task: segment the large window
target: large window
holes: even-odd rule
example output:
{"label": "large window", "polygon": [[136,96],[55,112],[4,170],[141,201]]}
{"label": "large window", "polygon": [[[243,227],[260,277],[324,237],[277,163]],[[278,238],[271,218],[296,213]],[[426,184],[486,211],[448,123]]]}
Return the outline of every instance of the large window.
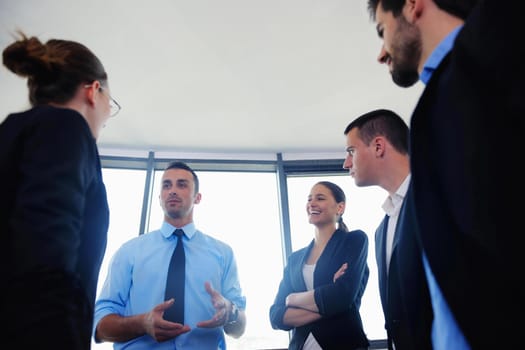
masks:
{"label": "large window", "polygon": [[[145,170],[106,169],[103,169],[103,178],[105,183],[110,211],[110,223],[108,233],[108,241],[105,255],[99,275],[98,290],[100,290],[106,277],[109,262],[115,251],[126,241],[138,235],[140,225],[144,192],[143,193],[146,174]],[[112,343],[106,343],[96,344],[92,342],[92,349],[112,349]]]}
{"label": "large window", "polygon": [[99,276],[98,291],[102,286],[103,282],[106,276],[109,261],[114,253],[123,243],[139,234],[139,230],[143,203],[143,192],[146,174],[146,170],[105,169],[103,169],[103,178],[105,183],[110,211],[110,223],[108,233],[108,241],[105,255]]}
{"label": "large window", "polygon": [[[371,340],[387,338],[383,328],[383,319],[377,285],[377,272],[374,253],[374,231],[383,216],[381,206],[386,194],[378,188],[358,188],[347,174],[337,175],[323,173],[321,166],[315,175],[285,174],[286,185],[278,180],[281,175],[277,170],[268,171],[267,167],[259,172],[257,166],[250,171],[233,171],[227,166],[221,166],[219,170],[203,170],[188,162],[196,169],[199,177],[202,200],[194,209],[194,220],[198,229],[229,244],[233,248],[239,269],[241,286],[247,299],[247,331],[239,340],[226,336],[229,350],[288,348],[289,332],[272,329],[269,320],[269,308],[273,301],[283,272],[285,251],[296,250],[308,244],[313,236],[313,227],[308,223],[305,211],[306,199],[311,187],[319,180],[330,180],[340,185],[345,191],[347,198],[347,207],[344,218],[350,229],[363,229],[369,236],[369,257],[370,278],[362,301],[361,312],[366,333]],[[116,249],[125,241],[143,232],[158,229],[163,219],[163,214],[159,203],[160,181],[166,162],[156,162],[151,185],[148,190],[147,170],[152,171],[152,162],[143,161],[144,170],[103,169],[110,208],[110,229],[108,235],[108,247],[100,274],[99,290],[107,274],[107,265]],[[112,349],[112,343],[93,344],[93,350]],[[144,198],[151,198],[148,211],[142,207]],[[281,211],[283,197],[287,199],[287,208]],[[288,241],[292,246],[283,247]]]}

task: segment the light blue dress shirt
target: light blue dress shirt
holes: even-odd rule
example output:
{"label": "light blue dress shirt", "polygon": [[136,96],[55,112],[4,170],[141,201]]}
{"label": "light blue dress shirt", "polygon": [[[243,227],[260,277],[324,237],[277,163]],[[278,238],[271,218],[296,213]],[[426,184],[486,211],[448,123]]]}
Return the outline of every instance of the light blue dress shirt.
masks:
{"label": "light blue dress shirt", "polygon": [[436,47],[427,60],[424,65],[422,73],[420,75],[420,80],[425,84],[427,84],[436,68],[441,62],[445,56],[449,53],[453,46],[455,39],[463,25],[461,25],[456,28],[444,38],[440,44]]}
{"label": "light blue dress shirt", "polygon": [[[197,230],[192,223],[181,228],[186,232],[183,238],[186,260],[185,309],[185,324],[191,326],[191,331],[166,342],[158,343],[148,334],[123,343],[114,343],[114,349],[156,349],[160,350],[175,349],[181,350],[188,349],[226,349],[223,327],[210,329],[195,327],[198,322],[211,319],[215,313],[210,296],[205,289],[205,282],[210,282],[212,286],[226,298],[236,304],[239,309],[245,309],[246,301],[240,286],[235,258],[230,246]],[[160,229],[139,236],[123,244],[113,256],[108,270],[108,274],[95,305],[94,329],[101,319],[110,314],[129,316],[148,312],[157,305],[163,302],[169,263],[178,239],[173,233],[176,228],[165,221]]]}
{"label": "light blue dress shirt", "polygon": [[[434,315],[434,319],[432,327],[432,342],[434,350],[471,350],[455,319],[435,279],[425,254],[423,252],[423,263],[431,297]],[[436,68],[452,48],[455,40],[462,26],[460,26],[455,29],[439,44],[426,61],[422,72],[420,75],[420,79],[423,83],[427,84]]]}

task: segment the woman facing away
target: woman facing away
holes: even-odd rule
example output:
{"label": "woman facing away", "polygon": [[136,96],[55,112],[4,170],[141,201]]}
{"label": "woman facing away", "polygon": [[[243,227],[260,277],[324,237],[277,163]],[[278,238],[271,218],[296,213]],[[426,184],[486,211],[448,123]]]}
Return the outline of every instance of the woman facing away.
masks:
{"label": "woman facing away", "polygon": [[96,142],[101,130],[112,114],[111,105],[118,106],[110,96],[106,71],[97,57],[84,45],[73,41],[53,39],[43,43],[38,38],[21,36],[3,50],[3,64],[12,72],[27,79],[31,108],[25,111],[8,115],[0,125],[0,229],[2,253],[0,259],[2,281],[0,313],[5,321],[0,333],[3,345],[13,349],[89,349],[98,276],[106,247],[109,211]]}
{"label": "woman facing away", "polygon": [[306,208],[309,221],[315,227],[313,240],[309,245],[291,254],[284,271],[275,300],[269,311],[270,319],[273,328],[292,332],[289,349],[317,350],[322,349],[368,349],[369,342],[364,331],[359,310],[362,296],[368,282],[369,270],[367,264],[368,238],[362,230],[354,230],[349,232],[342,218],[345,209],[346,199],[343,190],[333,182],[321,181],[313,186],[308,197]]}

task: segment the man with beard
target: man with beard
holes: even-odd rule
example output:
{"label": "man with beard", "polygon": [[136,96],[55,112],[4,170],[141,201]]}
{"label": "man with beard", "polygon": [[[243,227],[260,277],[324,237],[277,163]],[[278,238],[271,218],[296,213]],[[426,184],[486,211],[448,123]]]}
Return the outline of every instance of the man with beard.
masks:
{"label": "man with beard", "polygon": [[498,1],[368,0],[368,8],[383,44],[378,60],[387,65],[396,84],[405,87],[413,85],[419,77],[426,87],[411,117],[410,132],[411,185],[406,198],[414,213],[411,219],[418,229],[417,236],[432,298],[434,317],[432,336],[434,349],[485,349],[518,347],[521,327],[517,321],[523,313],[524,275],[521,269],[521,246],[516,229],[521,227],[522,201],[525,196],[521,173],[516,164],[523,159],[520,140],[524,133],[525,107],[523,103],[525,71],[521,60],[525,53],[524,45],[518,44],[524,37],[520,1]]}
{"label": "man with beard", "polygon": [[[162,178],[160,200],[164,213],[164,221],[160,229],[139,236],[123,244],[113,256],[107,277],[95,306],[95,319],[94,336],[96,342],[113,341],[115,349],[226,349],[224,333],[238,339],[244,332],[246,321],[245,310],[246,301],[241,292],[235,258],[230,246],[199,231],[193,222],[193,206],[200,203],[199,181],[195,172],[183,162],[172,162],[167,166]],[[178,266],[182,265],[184,283],[182,287],[183,301],[169,293],[171,284],[167,280],[167,276],[171,276],[172,255],[183,246],[182,260],[177,262]],[[181,314],[171,315],[172,311],[178,309]]]}

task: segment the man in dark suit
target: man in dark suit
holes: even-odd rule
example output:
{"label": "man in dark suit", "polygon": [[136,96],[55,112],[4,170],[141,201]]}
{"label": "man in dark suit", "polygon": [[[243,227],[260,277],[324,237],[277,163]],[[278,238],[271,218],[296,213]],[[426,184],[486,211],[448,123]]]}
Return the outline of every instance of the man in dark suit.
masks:
{"label": "man in dark suit", "polygon": [[343,167],[349,171],[357,186],[379,186],[388,192],[388,196],[383,205],[386,215],[375,233],[375,249],[381,301],[384,314],[389,349],[404,350],[419,350],[432,349],[430,334],[433,316],[428,289],[423,269],[420,251],[414,233],[415,226],[403,218],[410,217],[410,209],[404,200],[410,181],[410,173],[408,149],[409,128],[402,118],[391,110],[379,109],[362,115],[351,122],[345,129],[347,154]]}
{"label": "man in dark suit", "polygon": [[427,85],[411,117],[410,151],[412,178],[407,200],[413,207],[422,256],[431,294],[435,317],[432,338],[435,349],[518,348],[521,323],[514,321],[522,318],[524,289],[519,228],[522,224],[522,202],[525,195],[518,163],[523,159],[521,140],[525,131],[524,79],[525,71],[521,62],[525,49],[520,43],[525,35],[520,1],[496,1],[368,0],[369,9],[383,43],[378,60],[388,65],[394,82],[401,86],[410,86],[420,79]]}

